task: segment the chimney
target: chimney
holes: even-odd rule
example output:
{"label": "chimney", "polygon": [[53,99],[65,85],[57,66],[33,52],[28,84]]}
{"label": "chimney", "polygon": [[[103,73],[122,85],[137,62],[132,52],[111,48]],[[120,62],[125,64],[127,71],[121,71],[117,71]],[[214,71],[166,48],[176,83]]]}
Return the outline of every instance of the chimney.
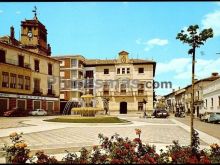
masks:
{"label": "chimney", "polygon": [[15,35],[14,31],[14,27],[12,25],[10,28],[10,38],[13,40],[15,38],[14,33]]}
{"label": "chimney", "polygon": [[216,77],[214,76],[218,76],[218,72],[214,72],[213,71],[212,76]]}
{"label": "chimney", "polygon": [[172,89],[172,92],[175,92],[175,89]]}

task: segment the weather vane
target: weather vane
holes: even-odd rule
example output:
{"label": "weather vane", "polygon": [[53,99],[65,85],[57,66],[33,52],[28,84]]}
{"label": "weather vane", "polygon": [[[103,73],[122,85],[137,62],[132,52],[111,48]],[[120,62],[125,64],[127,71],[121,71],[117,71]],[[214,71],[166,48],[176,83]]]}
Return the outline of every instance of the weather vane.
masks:
{"label": "weather vane", "polygon": [[34,6],[34,10],[31,11],[34,12],[36,18],[37,16],[37,8],[38,7]]}

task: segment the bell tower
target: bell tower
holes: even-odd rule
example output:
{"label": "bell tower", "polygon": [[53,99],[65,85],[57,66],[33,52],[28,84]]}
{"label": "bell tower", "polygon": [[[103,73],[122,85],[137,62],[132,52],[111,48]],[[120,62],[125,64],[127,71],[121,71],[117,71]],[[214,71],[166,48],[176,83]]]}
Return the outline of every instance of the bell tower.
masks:
{"label": "bell tower", "polygon": [[47,44],[47,30],[43,24],[38,20],[37,15],[37,10],[36,5],[34,9],[32,12],[34,12],[34,18],[31,20],[25,20],[21,22],[21,41],[22,47],[29,50],[43,55],[50,56],[51,54],[51,48],[49,44]]}

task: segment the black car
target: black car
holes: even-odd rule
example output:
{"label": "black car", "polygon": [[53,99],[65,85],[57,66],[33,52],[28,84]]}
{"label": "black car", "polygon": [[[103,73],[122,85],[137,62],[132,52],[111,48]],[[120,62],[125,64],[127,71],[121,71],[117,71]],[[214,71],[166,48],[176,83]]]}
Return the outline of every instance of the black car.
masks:
{"label": "black car", "polygon": [[156,118],[166,118],[170,115],[169,114],[166,110],[157,109],[153,111],[155,112],[152,113],[152,117],[153,116]]}

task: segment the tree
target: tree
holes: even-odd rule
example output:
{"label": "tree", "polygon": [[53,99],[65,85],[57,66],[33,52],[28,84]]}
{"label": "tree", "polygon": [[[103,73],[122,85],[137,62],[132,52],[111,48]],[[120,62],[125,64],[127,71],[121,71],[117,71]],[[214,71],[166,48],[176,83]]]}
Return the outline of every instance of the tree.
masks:
{"label": "tree", "polygon": [[187,53],[192,55],[192,89],[191,108],[191,120],[190,129],[191,143],[191,147],[193,147],[193,135],[194,130],[193,126],[193,122],[194,114],[193,116],[194,108],[194,80],[195,74],[194,76],[195,70],[195,56],[196,48],[198,48],[205,43],[208,38],[212,38],[213,36],[213,32],[212,28],[202,30],[199,34],[199,26],[197,25],[190,25],[187,30],[188,33],[187,33],[183,30],[182,29],[180,33],[178,33],[176,39],[180,40],[182,43],[186,43],[191,47]]}

